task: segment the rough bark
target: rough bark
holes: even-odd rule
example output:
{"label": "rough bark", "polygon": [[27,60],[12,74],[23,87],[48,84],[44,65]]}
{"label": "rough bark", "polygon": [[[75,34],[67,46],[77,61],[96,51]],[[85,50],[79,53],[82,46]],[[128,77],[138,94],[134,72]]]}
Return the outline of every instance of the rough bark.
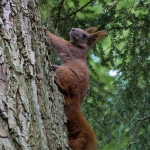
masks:
{"label": "rough bark", "polygon": [[64,113],[64,102],[62,96],[53,81],[53,72],[50,72],[50,61],[45,46],[45,36],[42,30],[41,17],[39,11],[37,0],[0,0],[0,150],[59,150],[63,150],[68,149],[68,142],[66,128],[65,124],[66,120]]}

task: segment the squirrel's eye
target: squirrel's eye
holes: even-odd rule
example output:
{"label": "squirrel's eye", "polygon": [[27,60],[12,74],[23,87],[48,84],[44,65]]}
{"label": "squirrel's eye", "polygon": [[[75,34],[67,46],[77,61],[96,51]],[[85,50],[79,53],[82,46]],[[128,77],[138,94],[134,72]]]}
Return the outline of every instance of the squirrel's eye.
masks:
{"label": "squirrel's eye", "polygon": [[86,38],[86,34],[82,34],[84,38],[85,36]]}

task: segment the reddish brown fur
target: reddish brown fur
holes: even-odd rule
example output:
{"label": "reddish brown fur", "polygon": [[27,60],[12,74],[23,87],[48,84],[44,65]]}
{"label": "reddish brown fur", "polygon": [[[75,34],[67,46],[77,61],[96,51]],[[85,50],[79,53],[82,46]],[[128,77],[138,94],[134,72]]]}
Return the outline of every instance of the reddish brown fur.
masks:
{"label": "reddish brown fur", "polygon": [[96,137],[94,133],[84,118],[80,106],[84,99],[88,87],[89,79],[88,69],[86,61],[86,56],[88,52],[92,45],[102,38],[107,34],[105,31],[101,31],[94,33],[93,33],[97,28],[93,27],[85,31],[81,29],[77,28],[73,28],[70,32],[70,42],[62,39],[52,34],[45,28],[44,29],[45,33],[47,36],[49,41],[56,49],[58,53],[62,59],[64,63],[62,66],[58,66],[56,70],[55,81],[59,89],[64,95],[65,100],[66,102],[65,107],[65,111],[68,121],[67,125],[68,129],[69,137],[69,143],[70,147],[74,150],[95,150],[96,148]]}

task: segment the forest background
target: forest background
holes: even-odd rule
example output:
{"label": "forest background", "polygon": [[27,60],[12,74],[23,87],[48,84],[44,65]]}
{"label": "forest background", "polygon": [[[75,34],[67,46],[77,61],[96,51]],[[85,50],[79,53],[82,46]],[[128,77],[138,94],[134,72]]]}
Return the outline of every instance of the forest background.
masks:
{"label": "forest background", "polygon": [[[69,40],[69,32],[72,27],[76,27],[86,29],[93,26],[98,28],[98,30],[105,30],[108,32],[108,36],[101,42],[95,45],[90,52],[87,57],[90,76],[90,83],[87,95],[82,108],[85,116],[89,123],[93,128],[98,138],[99,144],[99,149],[104,150],[125,150],[129,149],[136,150],[150,150],[150,70],[150,0],[119,0],[121,1],[108,0],[40,0],[40,8],[44,25],[53,33],[66,39]],[[48,49],[52,63],[58,64],[62,63],[52,47],[48,46]]]}

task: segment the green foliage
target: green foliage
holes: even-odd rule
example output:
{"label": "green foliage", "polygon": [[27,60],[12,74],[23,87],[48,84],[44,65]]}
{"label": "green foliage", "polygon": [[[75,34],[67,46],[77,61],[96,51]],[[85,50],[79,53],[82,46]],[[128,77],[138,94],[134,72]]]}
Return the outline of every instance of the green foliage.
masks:
{"label": "green foliage", "polygon": [[[66,39],[69,39],[68,33],[72,27],[77,27],[85,29],[92,26],[97,26],[99,30],[104,29],[108,31],[108,37],[104,39],[101,43],[96,44],[92,49],[88,56],[88,61],[90,76],[91,78],[89,88],[86,99],[83,105],[83,111],[88,121],[91,125],[97,135],[99,143],[99,150],[150,150],[150,117],[142,121],[140,125],[136,130],[138,123],[138,119],[150,116],[150,59],[150,2],[147,0],[122,0],[118,1],[110,0],[57,0],[59,1],[51,0],[45,0],[44,2],[40,0],[41,12],[43,19],[43,24],[47,25],[51,31],[57,33]],[[109,70],[116,70],[117,75],[113,77],[109,75]],[[59,60],[55,56],[55,63]],[[54,55],[50,55],[54,60]]]}

